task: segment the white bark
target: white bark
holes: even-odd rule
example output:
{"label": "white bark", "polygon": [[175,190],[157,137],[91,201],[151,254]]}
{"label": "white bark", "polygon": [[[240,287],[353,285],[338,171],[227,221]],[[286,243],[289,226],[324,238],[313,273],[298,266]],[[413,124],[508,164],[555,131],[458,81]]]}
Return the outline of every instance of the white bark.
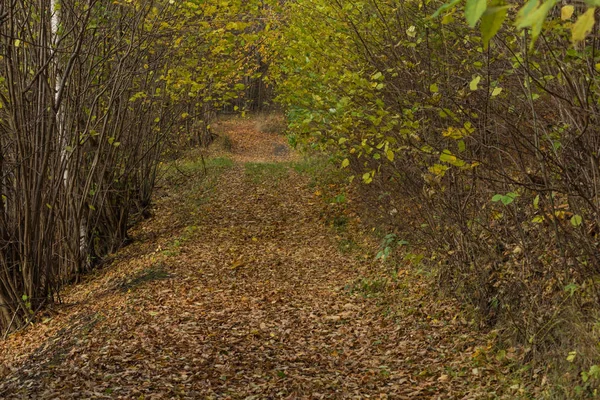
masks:
{"label": "white bark", "polygon": [[[64,165],[63,180],[66,189],[68,186],[69,175],[68,160],[69,154],[68,149],[68,138],[64,128],[65,117],[61,99],[61,95],[65,85],[64,78],[61,74],[61,70],[60,61],[56,54],[59,41],[60,15],[60,0],[51,0],[51,40],[52,56],[54,60],[55,86],[54,98],[56,110],[56,123],[58,136],[61,149],[61,161]],[[79,225],[79,236],[80,256],[87,256],[88,252],[87,233],[87,224],[85,218],[82,217]]]}

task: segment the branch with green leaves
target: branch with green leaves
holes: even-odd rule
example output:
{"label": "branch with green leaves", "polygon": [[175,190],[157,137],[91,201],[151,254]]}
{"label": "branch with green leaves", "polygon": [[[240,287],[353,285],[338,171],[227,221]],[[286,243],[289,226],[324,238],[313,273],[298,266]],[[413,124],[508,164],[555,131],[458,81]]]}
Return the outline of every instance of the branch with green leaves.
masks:
{"label": "branch with green leaves", "polygon": [[[468,25],[473,28],[479,23],[479,27],[485,48],[487,48],[491,39],[495,36],[506,21],[510,10],[517,8],[515,4],[508,4],[502,0],[454,0],[441,6],[431,17],[434,18],[454,12],[460,7],[464,7],[464,16]],[[544,23],[550,12],[559,2],[558,0],[529,0],[517,10],[513,23],[517,29],[531,29],[531,46],[541,34]],[[572,22],[577,7],[571,4],[563,5],[560,14],[560,19],[569,25],[571,32],[571,40],[574,45],[584,40],[591,32],[595,24],[595,13],[596,7],[600,6],[600,0],[585,0],[588,9],[578,15],[576,21]]]}

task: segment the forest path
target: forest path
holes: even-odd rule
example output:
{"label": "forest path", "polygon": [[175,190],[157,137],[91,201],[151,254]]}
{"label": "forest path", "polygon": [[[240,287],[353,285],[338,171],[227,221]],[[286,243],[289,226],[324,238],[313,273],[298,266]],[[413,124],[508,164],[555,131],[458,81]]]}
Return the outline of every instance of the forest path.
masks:
{"label": "forest path", "polygon": [[63,296],[64,304],[56,307],[45,320],[0,343],[0,362],[6,363],[0,381],[0,398],[247,399],[352,399],[375,398],[404,399],[492,398],[497,374],[490,369],[472,367],[473,354],[482,342],[452,303],[432,299],[427,293],[427,285],[409,273],[395,281],[372,277],[381,266],[373,260],[376,249],[368,236],[357,231],[349,246],[341,246],[336,230],[324,222],[328,207],[310,186],[309,178],[293,168],[296,159],[281,137],[257,132],[248,121],[223,126],[233,146],[232,154],[207,160],[208,178],[198,179],[188,174],[198,163],[194,161],[178,166],[183,174],[159,191],[153,218],[143,222],[131,232],[136,242],[120,251],[110,266],[98,271],[85,282],[68,288]]}

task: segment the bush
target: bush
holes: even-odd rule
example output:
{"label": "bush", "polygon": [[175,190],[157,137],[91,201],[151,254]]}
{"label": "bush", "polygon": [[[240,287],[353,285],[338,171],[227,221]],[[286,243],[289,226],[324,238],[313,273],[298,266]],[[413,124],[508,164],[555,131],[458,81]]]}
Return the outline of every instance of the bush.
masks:
{"label": "bush", "polygon": [[429,250],[429,265],[438,273],[441,286],[478,310],[482,326],[499,329],[506,340],[526,347],[528,356],[538,360],[564,359],[571,350],[587,356],[576,360],[585,371],[598,361],[598,319],[595,311],[600,305],[600,294],[597,283],[600,276],[598,140],[600,136],[597,111],[600,92],[595,68],[598,43],[592,39],[573,49],[568,21],[552,14],[536,44],[529,35],[505,25],[486,49],[480,35],[461,22],[456,1],[440,19],[429,18],[442,2],[374,2],[343,1],[333,4],[323,2],[317,12],[290,5],[287,35],[296,38],[275,49],[283,55],[274,75],[279,84],[279,101],[287,106],[291,134],[306,146],[322,148],[336,155],[352,179],[364,182],[364,193],[374,210],[385,210],[377,216],[415,244]]}

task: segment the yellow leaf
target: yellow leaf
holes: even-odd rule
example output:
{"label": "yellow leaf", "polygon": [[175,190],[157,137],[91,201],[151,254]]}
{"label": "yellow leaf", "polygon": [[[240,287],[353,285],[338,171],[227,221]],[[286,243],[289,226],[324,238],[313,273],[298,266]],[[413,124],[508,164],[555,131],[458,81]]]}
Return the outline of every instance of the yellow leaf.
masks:
{"label": "yellow leaf", "polygon": [[594,18],[595,11],[595,7],[590,7],[585,13],[579,16],[572,29],[572,39],[573,43],[577,43],[584,40],[586,36],[590,33],[594,25],[595,21],[595,16]]}
{"label": "yellow leaf", "polygon": [[348,159],[347,158],[343,160],[342,163],[342,168],[344,168],[348,167],[350,163]]}
{"label": "yellow leaf", "polygon": [[481,78],[480,76],[476,76],[470,83],[469,86],[471,91],[475,91],[478,89],[478,85],[481,80]]}
{"label": "yellow leaf", "polygon": [[492,97],[498,96],[502,91],[503,89],[499,87],[497,87],[493,90],[492,95]]}
{"label": "yellow leaf", "polygon": [[573,14],[574,10],[574,6],[572,5],[565,5],[567,6],[563,6],[561,10],[561,18],[562,20],[566,20],[570,19]]}

